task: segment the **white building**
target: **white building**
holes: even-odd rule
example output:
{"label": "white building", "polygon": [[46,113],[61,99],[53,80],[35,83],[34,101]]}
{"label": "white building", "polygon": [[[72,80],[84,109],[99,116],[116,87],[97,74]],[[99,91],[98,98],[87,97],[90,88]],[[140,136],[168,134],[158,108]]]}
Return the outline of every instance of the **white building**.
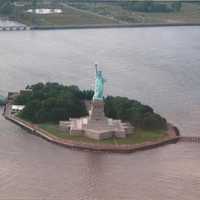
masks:
{"label": "white building", "polygon": [[12,105],[11,110],[12,115],[13,114],[23,111],[23,109],[26,107],[23,105]]}

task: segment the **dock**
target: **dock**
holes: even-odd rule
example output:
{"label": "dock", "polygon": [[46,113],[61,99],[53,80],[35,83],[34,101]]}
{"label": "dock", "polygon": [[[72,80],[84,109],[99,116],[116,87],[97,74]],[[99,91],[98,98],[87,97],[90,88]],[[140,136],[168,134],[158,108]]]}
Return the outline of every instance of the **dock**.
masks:
{"label": "dock", "polygon": [[0,26],[0,31],[23,31],[30,30],[30,27],[22,25],[23,26]]}

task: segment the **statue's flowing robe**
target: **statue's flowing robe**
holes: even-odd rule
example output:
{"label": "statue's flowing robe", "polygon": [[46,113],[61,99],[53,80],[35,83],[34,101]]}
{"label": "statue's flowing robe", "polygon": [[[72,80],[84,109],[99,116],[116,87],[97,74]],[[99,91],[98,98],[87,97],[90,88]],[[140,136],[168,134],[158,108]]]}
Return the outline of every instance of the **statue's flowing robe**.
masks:
{"label": "statue's flowing robe", "polygon": [[100,100],[104,99],[103,98],[104,84],[105,81],[101,73],[97,72],[96,74],[95,87],[95,93],[93,99]]}

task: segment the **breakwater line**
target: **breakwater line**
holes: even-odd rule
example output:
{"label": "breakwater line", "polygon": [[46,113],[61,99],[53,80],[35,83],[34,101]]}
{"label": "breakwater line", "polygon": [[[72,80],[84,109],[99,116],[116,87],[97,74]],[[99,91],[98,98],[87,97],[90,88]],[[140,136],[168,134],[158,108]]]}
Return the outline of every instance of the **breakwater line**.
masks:
{"label": "breakwater line", "polygon": [[179,141],[182,142],[198,143],[200,144],[200,137],[198,136],[181,136]]}

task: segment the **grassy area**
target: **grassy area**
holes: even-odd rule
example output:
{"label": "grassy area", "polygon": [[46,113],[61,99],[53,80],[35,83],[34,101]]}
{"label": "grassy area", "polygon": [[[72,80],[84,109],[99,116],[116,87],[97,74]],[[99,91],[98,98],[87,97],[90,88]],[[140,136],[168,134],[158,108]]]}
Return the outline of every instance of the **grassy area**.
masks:
{"label": "grassy area", "polygon": [[121,21],[121,23],[170,23],[200,23],[200,2],[199,4],[195,3],[182,3],[182,6],[180,11],[170,12],[140,12],[132,11],[122,7],[122,6],[116,4],[102,3],[90,4],[92,3],[83,3],[75,4],[74,2],[73,6],[78,7],[82,9],[91,11],[92,12],[97,13],[101,15],[113,17],[113,19],[115,19],[119,21]]}
{"label": "grassy area", "polygon": [[137,130],[135,134],[130,135],[126,138],[116,139],[117,138],[112,138],[99,141],[87,138],[87,137],[82,136],[70,135],[70,134],[60,130],[58,124],[46,123],[42,124],[39,124],[39,127],[58,137],[63,139],[67,139],[84,142],[91,143],[110,144],[139,144],[143,143],[147,141],[155,141],[163,138],[167,136],[165,132],[162,130],[155,131],[151,131]]}
{"label": "grassy area", "polygon": [[[182,3],[180,11],[168,12],[142,12],[134,11],[115,3],[90,3],[84,2],[82,3],[58,3],[56,8],[59,8],[63,10],[63,13],[57,14],[35,14],[27,13],[28,6],[23,7],[18,10],[17,15],[17,20],[27,25],[55,26],[78,25],[116,24],[139,23],[143,24],[144,23],[164,23],[200,23],[200,3]],[[51,7],[51,4],[44,4],[40,3],[42,4],[38,4],[37,8],[47,8]]]}
{"label": "grassy area", "polygon": [[182,8],[180,12],[162,13],[152,13],[150,14],[146,13],[143,15],[144,19],[144,22],[149,22],[149,23],[153,22],[166,23],[200,23],[200,4],[195,4],[183,3],[182,6]]}
{"label": "grassy area", "polygon": [[83,10],[77,9],[73,7],[67,6],[66,6],[62,8],[63,13],[57,14],[48,14],[42,15],[44,14],[38,14],[34,15],[30,13],[28,13],[24,10],[22,11],[24,14],[20,16],[18,20],[23,23],[27,25],[33,25],[52,26],[57,26],[76,25],[80,25],[99,24],[114,24],[118,23],[118,21],[108,17],[104,16],[98,15],[94,13]]}

